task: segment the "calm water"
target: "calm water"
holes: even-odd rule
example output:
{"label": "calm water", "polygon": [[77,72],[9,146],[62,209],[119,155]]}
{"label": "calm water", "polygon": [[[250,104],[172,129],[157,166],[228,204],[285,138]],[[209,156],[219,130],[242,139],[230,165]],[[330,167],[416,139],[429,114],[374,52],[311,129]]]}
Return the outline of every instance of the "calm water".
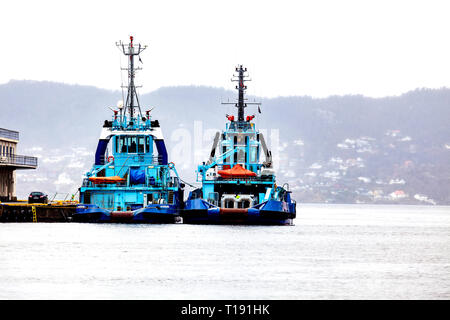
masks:
{"label": "calm water", "polygon": [[295,226],[267,227],[232,226],[160,225],[105,225],[64,223],[6,223],[0,224],[0,299],[450,299],[450,207],[329,205],[299,205]]}

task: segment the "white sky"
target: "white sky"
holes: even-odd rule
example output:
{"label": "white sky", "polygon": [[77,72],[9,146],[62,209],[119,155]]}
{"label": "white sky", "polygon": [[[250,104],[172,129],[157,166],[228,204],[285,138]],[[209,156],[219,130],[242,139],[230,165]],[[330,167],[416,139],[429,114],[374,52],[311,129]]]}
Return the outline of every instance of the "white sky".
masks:
{"label": "white sky", "polygon": [[128,41],[129,34],[135,35],[135,41],[150,45],[141,55],[144,64],[138,80],[144,85],[140,93],[151,91],[163,86],[184,85],[205,85],[233,89],[230,79],[236,64],[243,64],[248,67],[252,80],[247,93],[268,97],[288,95],[309,95],[320,97],[336,94],[362,94],[374,97],[399,94],[420,87],[450,87],[450,1],[283,1],[279,0],[269,1],[147,1],[16,1],[1,2],[0,29],[1,42],[0,59],[0,84],[15,79],[45,80],[90,85],[119,91],[121,79],[119,68],[120,54],[114,43],[119,40]]}

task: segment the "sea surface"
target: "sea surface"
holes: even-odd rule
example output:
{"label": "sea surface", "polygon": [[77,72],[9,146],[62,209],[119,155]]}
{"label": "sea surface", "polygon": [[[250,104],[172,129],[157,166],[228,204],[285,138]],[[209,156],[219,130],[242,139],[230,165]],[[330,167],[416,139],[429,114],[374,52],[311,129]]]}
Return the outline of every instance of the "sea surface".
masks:
{"label": "sea surface", "polygon": [[91,224],[67,223],[0,223],[0,299],[450,299],[450,207],[422,206],[355,205],[310,205],[298,204],[295,226],[236,226]]}

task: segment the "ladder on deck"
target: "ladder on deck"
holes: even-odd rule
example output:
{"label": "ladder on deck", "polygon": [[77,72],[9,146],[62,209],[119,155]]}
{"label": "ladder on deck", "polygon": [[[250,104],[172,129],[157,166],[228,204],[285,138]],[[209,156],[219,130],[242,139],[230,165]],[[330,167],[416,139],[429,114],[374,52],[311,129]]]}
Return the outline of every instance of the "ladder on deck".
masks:
{"label": "ladder on deck", "polygon": [[168,194],[168,202],[169,204],[173,204],[174,202],[174,195],[173,191],[169,191]]}
{"label": "ladder on deck", "polygon": [[32,206],[32,212],[33,218],[33,222],[37,222],[37,220],[36,207],[34,206]]}

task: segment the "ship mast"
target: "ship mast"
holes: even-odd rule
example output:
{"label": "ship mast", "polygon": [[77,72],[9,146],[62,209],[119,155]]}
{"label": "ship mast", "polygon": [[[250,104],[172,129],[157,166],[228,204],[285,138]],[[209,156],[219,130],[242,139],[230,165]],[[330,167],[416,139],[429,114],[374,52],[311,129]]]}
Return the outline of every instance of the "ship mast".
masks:
{"label": "ship mast", "polygon": [[249,81],[245,79],[244,78],[244,74],[247,70],[247,68],[244,69],[242,65],[240,65],[239,68],[235,68],[238,73],[239,71],[238,78],[231,81],[238,81],[238,86],[236,86],[236,89],[238,89],[238,102],[237,106],[238,110],[238,120],[239,122],[244,121],[244,109],[247,105],[244,102],[244,92],[247,88],[247,86],[245,86],[244,81]]}
{"label": "ship mast", "polygon": [[238,83],[239,84],[235,87],[238,91],[238,103],[231,103],[225,102],[221,104],[234,104],[238,109],[238,122],[244,122],[244,115],[245,117],[244,110],[248,104],[257,105],[262,104],[258,102],[245,102],[246,98],[244,97],[247,86],[245,85],[245,81],[251,81],[251,79],[245,79],[249,77],[245,73],[247,72],[247,68],[244,68],[243,65],[240,65],[235,69],[238,74],[232,76],[234,77],[230,80]]}
{"label": "ship mast", "polygon": [[130,115],[130,122],[134,119],[136,114],[135,109],[137,109],[141,118],[142,118],[142,114],[134,80],[135,78],[135,71],[143,69],[134,66],[134,60],[135,56],[139,56],[140,53],[147,48],[147,45],[141,46],[141,44],[133,45],[133,36],[130,36],[130,43],[127,45],[123,44],[121,41],[116,43],[116,47],[121,47],[124,55],[128,57],[128,68],[123,68],[123,70],[128,70],[128,86],[124,86],[128,88],[127,98],[126,100],[124,114],[126,114],[127,108]]}

